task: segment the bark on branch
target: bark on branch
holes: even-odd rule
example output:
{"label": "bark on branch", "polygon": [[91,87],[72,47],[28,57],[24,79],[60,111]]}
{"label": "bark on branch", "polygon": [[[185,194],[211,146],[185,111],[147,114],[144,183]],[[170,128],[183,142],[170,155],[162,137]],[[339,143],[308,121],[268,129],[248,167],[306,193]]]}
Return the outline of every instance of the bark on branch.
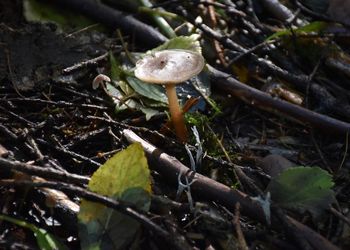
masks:
{"label": "bark on branch", "polygon": [[[127,129],[123,130],[123,135],[129,143],[139,142],[145,150],[150,166],[164,177],[167,182],[173,183],[177,183],[178,177],[180,173],[196,181],[190,186],[194,196],[207,200],[215,201],[225,206],[232,211],[234,211],[235,205],[238,201],[241,206],[241,210],[243,214],[264,224],[266,224],[265,216],[261,206],[248,195],[238,190],[234,190],[225,185],[220,183],[205,176],[193,172],[175,158],[170,156],[144,140],[130,130]],[[298,234],[305,241],[314,249],[333,250],[337,250],[338,248],[322,236],[308,227],[288,216],[285,217],[286,222],[290,224]]]}
{"label": "bark on branch", "polygon": [[156,47],[168,39],[164,36],[154,28],[138,20],[129,14],[121,11],[116,10],[108,6],[93,0],[55,0],[56,3],[73,10],[81,13],[97,21],[114,29],[120,29],[127,34],[134,35],[137,43],[141,44],[150,48]]}

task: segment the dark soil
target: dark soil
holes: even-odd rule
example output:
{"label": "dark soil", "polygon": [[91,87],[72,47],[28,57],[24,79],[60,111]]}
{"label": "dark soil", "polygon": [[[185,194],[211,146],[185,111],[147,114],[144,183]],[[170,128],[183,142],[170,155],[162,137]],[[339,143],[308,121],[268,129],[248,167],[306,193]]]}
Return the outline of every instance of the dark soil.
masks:
{"label": "dark soil", "polygon": [[[193,190],[194,210],[185,193],[177,197],[177,172],[162,173],[161,162],[148,154],[152,178],[152,203],[150,211],[141,222],[143,229],[137,237],[138,246],[144,249],[185,248],[202,249],[260,249],[321,249],[319,243],[325,249],[350,249],[349,200],[349,178],[350,162],[348,158],[349,98],[349,70],[329,66],[326,58],[340,54],[328,52],[336,45],[342,50],[348,68],[348,30],[332,37],[320,36],[282,38],[271,47],[263,46],[249,52],[232,49],[234,42],[247,49],[259,45],[278,28],[286,28],[290,24],[285,20],[279,20],[254,0],[254,14],[244,1],[205,1],[200,5],[183,1],[167,1],[163,8],[180,15],[193,24],[193,17],[201,15],[206,24],[219,32],[217,37],[201,27],[203,54],[209,64],[254,88],[269,94],[267,103],[261,105],[253,92],[227,91],[218,85],[222,78],[212,79],[212,99],[220,109],[220,114],[207,103],[205,110],[193,110],[186,115],[188,128],[196,125],[203,143],[204,157],[198,173],[211,178],[195,184]],[[171,129],[164,129],[167,120],[166,109],[160,109],[160,114],[147,121],[143,113],[136,110],[127,110],[117,113],[110,97],[102,89],[92,90],[92,81],[98,73],[110,74],[109,51],[117,58],[124,53],[123,44],[113,30],[106,34],[90,29],[78,32],[63,30],[53,23],[29,23],[23,17],[21,1],[2,1],[0,5],[0,143],[0,212],[45,229],[59,239],[70,249],[78,249],[80,245],[77,222],[77,212],[81,198],[89,196],[78,188],[86,190],[88,177],[111,156],[130,145],[123,131],[127,128],[169,155],[175,157],[185,165],[190,166],[188,154],[183,144],[177,141]],[[302,213],[272,206],[272,225],[265,224],[260,207],[255,214],[256,205],[251,198],[262,194],[269,182],[283,170],[295,165],[320,167],[333,176],[336,201],[316,219],[309,213]],[[0,249],[34,249],[38,247],[32,231],[8,222],[0,221]],[[323,115],[317,123],[303,119],[308,113],[299,116],[286,113],[273,104],[277,98]],[[131,52],[147,51],[144,42],[124,30],[126,45]],[[260,62],[267,59],[287,71],[285,76]],[[149,25],[154,24],[147,18],[131,11],[130,16],[138,18]],[[208,12],[212,11],[210,3],[215,6],[217,22],[215,26]],[[60,199],[52,193],[52,189],[60,189],[67,195]],[[195,137],[191,135],[188,148],[195,154]],[[315,17],[303,13],[298,18],[311,21]],[[146,45],[160,42],[164,36],[160,36],[150,41]],[[238,193],[227,194],[220,192],[226,188]],[[316,44],[319,51],[311,51],[311,44]],[[32,187],[41,182],[46,183],[46,187]],[[127,205],[117,208],[127,214]],[[288,219],[287,215],[300,222],[301,226]],[[219,182],[226,186],[211,190]],[[158,228],[147,225],[149,221],[154,222]],[[32,166],[41,167],[44,171],[29,168]],[[228,197],[237,197],[236,201],[227,201]],[[160,234],[159,228],[163,229],[168,234]],[[289,5],[292,10],[296,11],[296,5]],[[238,59],[231,66],[229,61]],[[299,96],[303,101],[297,104]]]}

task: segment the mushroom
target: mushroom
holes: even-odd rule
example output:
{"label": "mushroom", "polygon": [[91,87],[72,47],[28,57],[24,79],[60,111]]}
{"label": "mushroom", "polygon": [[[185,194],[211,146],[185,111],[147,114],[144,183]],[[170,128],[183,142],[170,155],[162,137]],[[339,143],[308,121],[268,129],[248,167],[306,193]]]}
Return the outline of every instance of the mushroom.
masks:
{"label": "mushroom", "polygon": [[185,81],[200,73],[205,65],[203,56],[200,54],[189,50],[169,49],[170,50],[165,50],[154,52],[149,55],[147,55],[136,63],[135,76],[142,81],[149,83],[165,85],[167,97],[168,97],[169,107],[171,118],[177,137],[182,142],[186,142],[187,138],[187,131],[184,123],[184,119],[179,104],[176,92],[176,88],[175,85]]}
{"label": "mushroom", "polygon": [[[105,87],[103,84],[106,82],[111,82],[111,79],[107,76],[103,74],[100,74],[96,76],[92,82],[92,88],[95,90],[99,88],[101,86],[103,87],[106,92]],[[108,93],[107,91],[106,93]]]}

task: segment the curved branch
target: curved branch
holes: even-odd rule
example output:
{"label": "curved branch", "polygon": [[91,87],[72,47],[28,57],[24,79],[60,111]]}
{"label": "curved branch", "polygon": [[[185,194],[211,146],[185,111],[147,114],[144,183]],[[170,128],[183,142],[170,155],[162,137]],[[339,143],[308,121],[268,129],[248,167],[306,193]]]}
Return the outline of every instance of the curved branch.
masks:
{"label": "curved branch", "polygon": [[320,129],[327,132],[331,131],[340,134],[347,134],[350,130],[350,124],[315,112],[293,104],[277,99],[273,98],[269,95],[261,91],[244,84],[238,81],[228,74],[215,69],[214,67],[208,66],[210,72],[210,76],[212,84],[219,89],[223,90],[227,93],[229,93],[250,105],[273,113],[277,113],[297,120],[306,126]]}
{"label": "curved branch", "polygon": [[136,42],[147,46],[150,48],[157,46],[165,42],[168,39],[164,36],[154,28],[138,20],[129,14],[127,13],[116,10],[108,6],[93,0],[55,0],[56,3],[68,8],[72,9],[85,15],[101,23],[114,29],[119,28],[124,32],[131,35],[135,36]]}
{"label": "curved branch", "polygon": [[[174,157],[170,156],[144,140],[128,129],[124,129],[123,134],[129,143],[139,142],[145,150],[150,166],[164,177],[166,181],[176,184],[180,173],[195,181],[191,186],[191,190],[195,196],[197,196],[205,200],[215,201],[225,206],[233,211],[236,203],[240,203],[242,213],[251,218],[255,219],[261,223],[266,224],[265,216],[261,206],[248,195],[238,190],[234,190],[227,186],[200,174],[193,172]],[[303,237],[306,242],[315,249],[332,250],[339,250],[339,248],[334,245],[321,235],[305,225],[288,216],[284,216],[287,223],[293,226],[299,237]],[[281,225],[279,225],[273,225],[277,227]]]}

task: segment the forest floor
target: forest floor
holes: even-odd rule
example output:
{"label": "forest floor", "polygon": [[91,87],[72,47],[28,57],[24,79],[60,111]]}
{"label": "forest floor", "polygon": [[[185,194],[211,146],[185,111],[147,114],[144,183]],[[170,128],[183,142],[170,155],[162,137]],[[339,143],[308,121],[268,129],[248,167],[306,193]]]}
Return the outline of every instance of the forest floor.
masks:
{"label": "forest floor", "polygon": [[[154,1],[157,12],[147,8],[142,12],[128,0],[110,6],[92,1],[61,1],[64,6],[50,6],[60,14],[70,12],[90,18],[92,23],[78,26],[71,21],[72,15],[62,16],[66,23],[32,21],[28,12],[29,1],[2,1],[0,8],[0,249],[86,249],[96,245],[102,249],[350,249],[350,160],[348,156],[350,109],[349,25],[338,20],[336,25],[327,15],[314,12],[294,1],[284,1],[285,7],[277,1],[208,1]],[[166,101],[154,95],[155,91],[165,92],[162,88],[144,88],[132,74],[135,61],[143,53],[165,43],[169,49],[197,47],[208,64],[200,75],[180,85],[177,90],[184,113],[189,137],[186,143],[179,141],[171,125]],[[111,172],[98,179],[96,170],[110,158],[117,159],[112,165],[121,166],[117,177]],[[143,193],[118,195],[109,190],[117,183],[126,183],[122,192],[138,187],[136,181],[145,182]],[[151,175],[141,176],[129,171],[145,154]],[[98,89],[92,87],[95,77],[102,74],[113,79],[101,83]],[[99,191],[94,183],[105,182],[105,192]],[[131,145],[136,142],[141,143],[143,154]],[[42,1],[32,1],[32,9]],[[157,26],[162,21],[170,24]]]}

